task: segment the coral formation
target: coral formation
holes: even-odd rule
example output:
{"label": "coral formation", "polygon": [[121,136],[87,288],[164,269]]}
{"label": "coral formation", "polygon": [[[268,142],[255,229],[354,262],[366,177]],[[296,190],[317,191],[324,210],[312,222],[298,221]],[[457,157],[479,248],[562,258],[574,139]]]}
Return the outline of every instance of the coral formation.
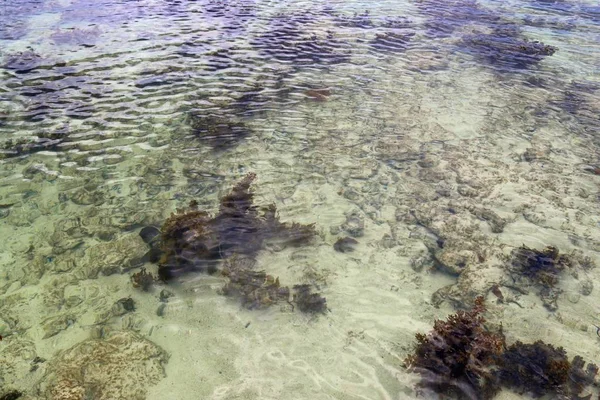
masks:
{"label": "coral formation", "polygon": [[145,398],[148,387],[164,376],[164,364],[168,361],[168,356],[161,348],[138,334],[128,331],[112,332],[106,339],[89,339],[59,353],[51,362],[39,389],[47,399],[60,400],[92,398],[96,400],[127,400]]}
{"label": "coral formation", "polygon": [[253,204],[253,193],[250,187],[256,176],[251,172],[235,186],[230,193],[221,198],[219,212],[214,218],[206,212],[198,210],[197,203],[192,202],[189,208],[172,214],[163,225],[161,239],[161,247],[163,254],[159,262],[158,276],[165,281],[186,272],[196,271],[214,273],[219,260],[229,257],[234,254],[251,256],[261,249],[266,241],[276,241],[282,246],[304,244],[316,234],[313,224],[307,225],[280,222],[273,204],[261,210]]}

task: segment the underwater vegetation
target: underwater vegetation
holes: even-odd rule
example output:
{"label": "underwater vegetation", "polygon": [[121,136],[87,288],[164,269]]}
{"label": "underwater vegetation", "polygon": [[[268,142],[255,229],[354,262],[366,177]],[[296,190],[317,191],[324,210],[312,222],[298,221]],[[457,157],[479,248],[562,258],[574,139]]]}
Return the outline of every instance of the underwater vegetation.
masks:
{"label": "underwater vegetation", "polygon": [[513,251],[512,267],[516,269],[520,275],[528,278],[537,283],[547,286],[555,286],[558,282],[560,272],[565,269],[565,256],[559,256],[559,252],[557,248],[549,246],[540,251],[539,250],[531,249],[526,246],[523,246]]}
{"label": "underwater vegetation", "polygon": [[[295,246],[307,243],[316,235],[314,224],[283,223],[279,219],[275,205],[259,208],[252,203],[254,195],[251,186],[257,175],[249,173],[227,194],[221,198],[219,212],[214,218],[208,213],[198,209],[198,202],[192,201],[188,208],[179,210],[168,218],[163,225],[158,237],[155,228],[145,228],[139,233],[152,248],[153,256],[159,256],[158,277],[165,282],[187,273],[198,272],[216,273],[221,260],[228,259],[221,272],[229,280],[222,290],[223,294],[241,297],[243,305],[249,308],[263,308],[281,301],[290,302],[290,289],[280,285],[279,280],[262,271],[254,270],[254,257],[266,242],[277,242],[279,247]],[[308,312],[321,312],[326,310],[326,303],[324,298],[310,291],[310,286],[293,286],[294,294],[291,301],[301,310]],[[154,281],[154,276],[142,270],[132,277],[133,284],[144,290],[149,289]]]}
{"label": "underwater vegetation", "polygon": [[138,288],[144,291],[149,291],[152,287],[155,281],[155,277],[151,273],[147,272],[145,268],[142,267],[139,272],[133,274],[131,277],[132,284],[134,288]]}
{"label": "underwater vegetation", "polygon": [[579,399],[579,394],[588,386],[594,383],[594,379],[598,371],[598,367],[590,362],[584,370],[585,361],[578,355],[570,363],[563,348],[556,348],[539,340],[532,344],[525,344],[518,341],[506,349],[503,353],[497,375],[502,384],[517,391],[527,393],[537,398],[546,395],[558,394],[567,399]]}
{"label": "underwater vegetation", "polygon": [[193,135],[215,149],[221,150],[229,147],[249,136],[250,131],[243,122],[234,120],[233,118],[227,115],[200,115],[195,113],[190,115],[191,125],[193,131]]}
{"label": "underwater vegetation", "polygon": [[279,278],[269,275],[264,271],[253,270],[255,264],[252,260],[239,257],[233,257],[226,261],[222,273],[230,280],[224,286],[221,291],[224,295],[240,297],[242,305],[249,309],[257,309],[266,308],[280,302],[285,302],[303,312],[310,313],[322,313],[327,310],[326,299],[319,294],[312,291],[311,284],[293,285],[292,291],[289,287],[281,286]]}
{"label": "underwater vegetation", "polygon": [[498,68],[507,69],[526,69],[536,64],[544,58],[552,55],[558,50],[556,47],[548,45],[538,41],[530,41],[526,39],[519,38],[515,29],[506,29],[504,30],[498,30],[491,34],[481,34],[467,35],[462,39],[462,43],[468,47],[467,52],[475,54],[477,59],[481,60]]}
{"label": "underwater vegetation", "polygon": [[317,293],[313,293],[310,285],[306,284],[299,285],[293,285],[293,303],[295,303],[302,312],[311,312],[313,313],[324,312],[327,310],[326,299]]}
{"label": "underwater vegetation", "polygon": [[485,326],[483,296],[475,299],[475,306],[469,311],[460,311],[449,316],[445,321],[439,320],[435,321],[433,330],[427,334],[416,333],[417,344],[414,352],[406,358],[405,365],[408,369],[421,375],[420,388],[429,390],[451,399],[492,399],[504,387],[536,397],[547,395],[568,399],[581,399],[580,395],[588,386],[593,384],[599,368],[594,364],[588,364],[586,368],[584,360],[578,356],[569,361],[563,348],[558,348],[540,341],[531,344],[515,343],[507,347],[503,333],[490,331]]}
{"label": "underwater vegetation", "polygon": [[256,271],[249,268],[239,267],[240,263],[236,260],[232,260],[226,264],[223,270],[223,275],[227,277],[229,281],[222,289],[222,294],[230,296],[236,296],[241,299],[242,305],[250,309],[265,308],[274,304],[280,301],[289,301],[290,295],[289,288],[280,286],[279,279],[267,274],[263,271]]}
{"label": "underwater vegetation", "polygon": [[387,53],[400,52],[406,50],[410,41],[414,37],[415,33],[413,32],[398,33],[394,32],[387,32],[383,33],[376,33],[375,38],[370,41],[370,45],[373,50]]}
{"label": "underwater vegetation", "polygon": [[557,287],[561,274],[564,270],[571,269],[579,266],[585,269],[590,269],[594,267],[592,261],[586,258],[579,259],[573,255],[559,254],[559,250],[555,247],[549,246],[541,250],[531,249],[526,246],[522,246],[512,251],[511,257],[512,259],[508,271],[510,276],[515,283],[524,283],[535,287],[539,289],[538,295],[542,300],[545,307],[552,311],[558,309],[557,302],[558,297],[563,291]]}
{"label": "underwater vegetation", "polygon": [[432,331],[428,335],[416,334],[417,344],[414,354],[409,355],[405,361],[405,365],[411,370],[421,375],[419,386],[447,396],[447,398],[488,399],[492,398],[499,390],[492,367],[495,359],[502,353],[504,342],[503,336],[487,331],[484,326],[485,319],[480,315],[484,312],[483,297],[476,300],[474,309],[467,311],[459,311],[455,314],[449,316],[446,321],[436,320]]}

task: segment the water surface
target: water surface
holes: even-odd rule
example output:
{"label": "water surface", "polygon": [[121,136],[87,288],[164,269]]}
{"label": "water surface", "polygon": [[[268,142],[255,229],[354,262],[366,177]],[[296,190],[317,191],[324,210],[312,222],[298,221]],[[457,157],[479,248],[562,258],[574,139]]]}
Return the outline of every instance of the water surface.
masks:
{"label": "water surface", "polygon": [[[419,377],[403,368],[403,359],[414,350],[416,332],[429,332],[433,323],[485,296],[489,326],[502,326],[507,342],[544,340],[590,362],[598,359],[598,270],[590,266],[599,262],[600,96],[600,9],[593,1],[409,1],[359,2],[103,0],[7,1],[0,8],[0,323],[3,390],[18,389],[28,398],[59,399],[69,389],[82,399],[415,399]],[[299,246],[266,245],[255,255],[256,267],[288,285],[307,284],[327,298],[326,313],[303,313],[286,302],[251,310],[222,293],[225,276],[190,273],[145,292],[132,286],[131,275],[143,268],[156,275],[157,263],[139,263],[149,246],[138,235],[145,226],[161,227],[171,213],[195,200],[199,209],[217,215],[220,198],[248,173],[256,173],[254,202],[262,207],[275,203],[281,221],[314,224],[317,234],[312,243]],[[541,250],[552,245],[577,260],[549,293],[532,284],[515,282],[510,254],[522,245]],[[348,252],[337,251],[333,244],[349,236],[358,242]],[[505,389],[497,398],[529,398]],[[98,359],[84,357],[89,348],[97,349]],[[492,291],[496,286],[503,292],[503,302]]]}

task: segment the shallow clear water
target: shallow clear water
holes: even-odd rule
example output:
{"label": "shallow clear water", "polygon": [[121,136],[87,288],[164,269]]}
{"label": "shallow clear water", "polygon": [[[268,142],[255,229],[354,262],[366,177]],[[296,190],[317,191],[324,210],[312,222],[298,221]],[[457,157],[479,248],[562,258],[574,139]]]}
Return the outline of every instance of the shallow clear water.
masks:
{"label": "shallow clear water", "polygon": [[[600,238],[600,121],[600,8],[593,2],[430,0],[365,2],[28,0],[0,4],[0,380],[2,391],[17,390],[30,399],[380,399],[437,398],[435,393],[419,386],[421,375],[403,368],[404,359],[415,350],[415,333],[429,333],[435,320],[471,306],[477,296],[485,297],[487,328],[497,333],[500,326],[508,344],[543,340],[591,363],[599,359],[598,335]],[[139,235],[144,227],[161,227],[171,214],[195,200],[199,208],[217,216],[220,199],[248,173],[255,173],[254,203],[260,207],[275,204],[281,221],[315,225],[316,235],[308,244],[268,240],[251,254],[256,270],[279,278],[283,287],[304,283],[327,299],[327,311],[302,313],[296,297],[270,305],[225,295],[224,261],[215,262],[217,273],[187,272],[144,291],[133,285],[132,276],[143,268],[157,276],[159,265],[143,258],[150,248]],[[541,251],[551,245],[566,257],[546,286],[517,266],[516,255],[521,245]],[[495,399],[530,398],[531,392],[504,387]],[[335,243],[346,236],[357,241],[348,248]],[[481,398],[462,386],[465,398]],[[261,232],[238,236],[250,242]],[[595,384],[580,394],[598,393]]]}

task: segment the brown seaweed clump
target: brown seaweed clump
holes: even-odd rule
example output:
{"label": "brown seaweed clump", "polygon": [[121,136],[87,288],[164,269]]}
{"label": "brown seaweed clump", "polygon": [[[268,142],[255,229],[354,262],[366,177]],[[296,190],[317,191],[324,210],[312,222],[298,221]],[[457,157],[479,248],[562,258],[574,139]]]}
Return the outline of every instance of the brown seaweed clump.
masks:
{"label": "brown seaweed clump", "polygon": [[227,277],[230,281],[221,289],[224,295],[240,297],[244,306],[250,309],[262,308],[266,308],[280,301],[289,301],[290,292],[289,288],[280,286],[279,279],[267,274],[263,271],[255,271],[235,258],[227,262],[223,270],[223,275]]}
{"label": "brown seaweed clump", "polygon": [[298,307],[302,312],[321,313],[327,311],[326,299],[319,294],[312,292],[311,286],[307,284],[302,284],[300,285],[295,285],[293,288],[295,293],[293,295],[293,301]]}
{"label": "brown seaweed clump", "polygon": [[492,399],[504,387],[522,393],[527,393],[535,397],[549,395],[553,398],[572,399],[589,399],[591,395],[581,397],[581,393],[589,386],[594,384],[598,369],[596,365],[591,363],[586,366],[582,358],[576,355],[570,363],[563,348],[554,346],[538,340],[532,344],[525,344],[518,341],[507,348],[503,334],[490,332],[484,326],[485,319],[480,315],[484,311],[483,298],[479,297],[475,302],[475,307],[469,311],[460,311],[448,317],[446,321],[436,320],[433,330],[428,335],[416,334],[417,345],[414,353],[406,357],[405,366],[422,376],[419,386],[440,394],[442,398],[459,399]]}
{"label": "brown seaweed clump", "polygon": [[226,261],[222,274],[230,280],[221,290],[224,295],[240,297],[243,305],[250,309],[262,309],[283,301],[294,307],[298,307],[302,312],[311,313],[321,313],[327,311],[326,299],[319,294],[312,292],[310,285],[297,285],[293,286],[294,293],[290,300],[290,289],[280,284],[279,278],[269,275],[264,271],[253,270],[254,264],[253,260],[236,256]]}
{"label": "brown seaweed clump", "polygon": [[539,295],[547,308],[553,311],[558,307],[556,303],[558,296],[561,292],[556,286],[558,284],[560,275],[563,270],[570,266],[571,262],[567,256],[563,255],[559,255],[559,250],[555,247],[549,246],[541,250],[531,249],[524,245],[519,248],[514,250],[512,254],[512,260],[510,270],[513,280],[518,281],[525,279],[531,284],[540,288]]}
{"label": "brown seaweed clump", "polygon": [[161,231],[160,247],[163,253],[159,261],[159,277],[165,281],[183,273],[196,271],[212,273],[216,272],[219,261],[235,254],[249,256],[253,256],[263,247],[264,243],[276,241],[282,246],[293,246],[307,243],[316,233],[314,224],[304,225],[296,223],[282,223],[277,215],[275,204],[262,209],[253,204],[253,192],[250,187],[257,175],[250,172],[226,195],[221,198],[219,213],[214,217],[204,211],[198,210],[196,202],[192,202],[188,209],[179,210],[171,215],[164,224]]}
{"label": "brown seaweed clump", "polygon": [[497,357],[501,355],[505,343],[504,336],[487,331],[484,325],[485,320],[481,314],[484,312],[483,297],[478,297],[475,302],[475,307],[469,311],[459,311],[455,314],[449,316],[446,321],[439,320],[435,321],[434,328],[428,335],[420,334],[415,335],[418,343],[414,353],[405,359],[405,365],[410,369],[420,374],[422,378],[419,386],[451,398],[462,399],[490,399],[498,392],[499,388],[494,369],[494,364]]}
{"label": "brown seaweed clump", "polygon": [[150,273],[146,271],[146,268],[142,267],[140,271],[136,273],[134,273],[131,277],[132,284],[134,288],[138,288],[142,290],[147,292],[151,289],[153,285],[155,280],[154,276]]}
{"label": "brown seaweed clump", "polygon": [[562,347],[556,348],[539,340],[532,344],[525,344],[519,341],[509,347],[502,356],[497,376],[503,385],[519,391],[528,393],[537,398],[548,394],[558,395],[567,399],[580,399],[579,395],[587,386],[592,384],[599,368],[590,362],[584,372],[585,363],[581,357],[577,356],[569,363],[566,353]]}

